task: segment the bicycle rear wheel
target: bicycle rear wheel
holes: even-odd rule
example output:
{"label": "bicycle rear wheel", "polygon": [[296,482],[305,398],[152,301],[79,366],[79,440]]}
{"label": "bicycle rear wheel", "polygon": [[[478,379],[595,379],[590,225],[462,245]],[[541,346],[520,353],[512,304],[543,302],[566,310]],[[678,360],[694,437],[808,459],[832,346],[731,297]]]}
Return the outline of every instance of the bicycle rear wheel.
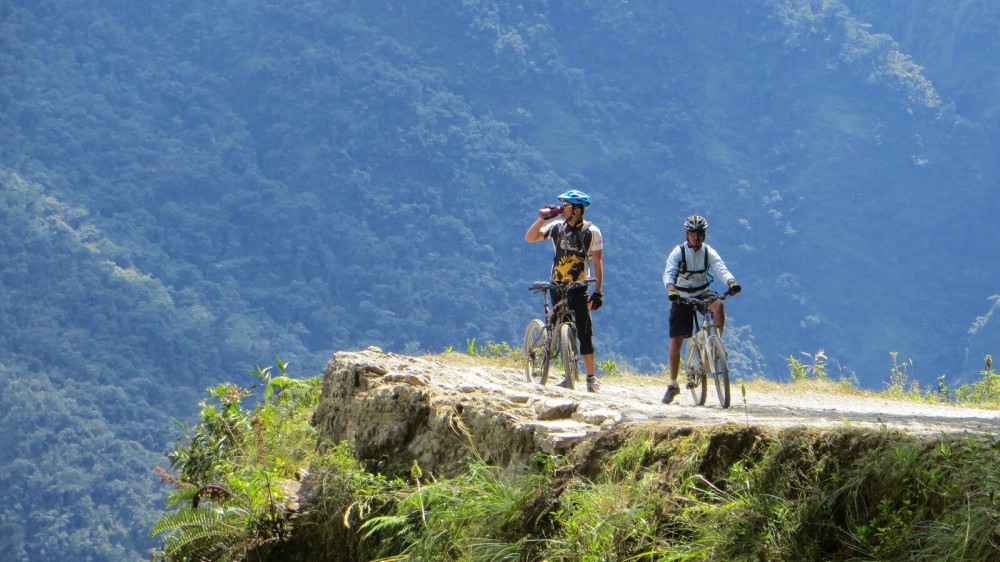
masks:
{"label": "bicycle rear wheel", "polygon": [[546,384],[549,365],[548,343],[544,341],[544,323],[539,319],[533,319],[527,326],[524,340],[525,372],[526,382],[533,383],[537,377],[539,384]]}
{"label": "bicycle rear wheel", "polygon": [[722,408],[729,408],[731,403],[731,395],[728,364],[728,354],[724,346],[722,339],[717,335],[712,335],[708,341],[709,355],[711,359],[710,367],[712,372],[720,404]]}
{"label": "bicycle rear wheel", "polygon": [[568,382],[568,387],[572,389],[578,379],[579,363],[579,348],[576,329],[575,326],[567,322],[560,325],[560,352],[564,367],[565,375]]}
{"label": "bicycle rear wheel", "polygon": [[685,364],[687,379],[687,385],[691,393],[693,399],[696,406],[701,406],[705,404],[707,396],[707,386],[706,363],[702,346],[702,340],[697,336],[689,339],[687,343],[687,352]]}

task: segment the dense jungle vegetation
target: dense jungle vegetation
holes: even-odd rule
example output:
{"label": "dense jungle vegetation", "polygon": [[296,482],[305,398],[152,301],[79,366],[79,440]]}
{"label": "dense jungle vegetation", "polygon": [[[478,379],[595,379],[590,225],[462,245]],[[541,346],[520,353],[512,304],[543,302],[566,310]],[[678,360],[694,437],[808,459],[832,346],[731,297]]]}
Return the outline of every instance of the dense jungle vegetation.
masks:
{"label": "dense jungle vegetation", "polygon": [[522,240],[536,209],[570,186],[595,197],[589,214],[606,239],[605,307],[595,315],[599,355],[654,373],[665,360],[665,305],[659,276],[685,216],[696,212],[709,218],[710,238],[746,290],[731,303],[727,337],[741,376],[786,377],[788,357],[826,355],[831,374],[873,389],[885,385],[897,356],[922,385],[957,384],[975,377],[998,341],[996,273],[1000,228],[997,217],[996,30],[1000,8],[984,0],[963,0],[920,7],[895,0],[763,0],[681,4],[649,1],[552,3],[257,0],[126,2],[119,0],[0,0],[0,418],[8,429],[0,453],[0,482],[9,498],[0,512],[0,558],[15,560],[119,560],[145,557],[154,543],[146,535],[165,497],[152,467],[171,446],[175,419],[187,424],[203,391],[280,355],[302,377],[319,372],[333,351],[374,344],[398,352],[439,351],[466,341],[516,341],[538,306],[524,288],[547,273],[551,250]]}

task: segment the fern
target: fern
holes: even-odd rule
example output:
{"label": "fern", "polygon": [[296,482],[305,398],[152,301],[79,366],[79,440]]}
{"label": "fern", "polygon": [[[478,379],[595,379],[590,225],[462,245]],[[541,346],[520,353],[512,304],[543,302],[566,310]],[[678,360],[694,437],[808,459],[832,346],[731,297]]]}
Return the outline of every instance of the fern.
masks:
{"label": "fern", "polygon": [[189,505],[184,505],[178,509],[167,513],[151,528],[149,536],[154,537],[166,531],[174,531],[185,528],[206,528],[214,526],[220,522],[219,516],[216,511],[209,509],[196,509]]}
{"label": "fern", "polygon": [[175,505],[181,504],[179,508],[165,514],[151,529],[150,538],[167,532],[163,550],[164,559],[227,560],[240,560],[243,554],[260,545],[280,537],[284,531],[284,517],[277,514],[272,501],[247,491],[260,492],[249,486],[236,486],[235,491],[217,486],[206,486],[199,489],[186,488],[173,495],[169,501]]}
{"label": "fern", "polygon": [[[151,530],[150,538],[165,532],[169,534],[164,543],[164,559],[227,560],[227,553],[244,552],[255,543],[254,537],[248,537],[242,532],[241,517],[235,518],[218,509],[194,508],[188,504],[165,515]],[[238,544],[237,536],[250,543],[242,546]]]}
{"label": "fern", "polygon": [[311,448],[302,446],[302,441],[313,442],[314,437],[307,419],[318,400],[319,378],[293,379],[283,373],[287,364],[278,359],[281,376],[271,377],[271,367],[248,371],[266,382],[264,402],[250,411],[241,405],[241,400],[251,394],[250,390],[226,383],[207,390],[222,403],[218,406],[202,401],[199,424],[179,424],[188,433],[178,439],[170,456],[172,468],[179,474],[175,477],[158,468],[161,478],[176,488],[166,502],[167,510],[150,530],[150,537],[162,536],[162,548],[158,554],[162,560],[200,560],[213,561],[242,560],[248,553],[264,544],[287,537],[287,513],[283,505],[282,482],[295,476],[309,461]]}

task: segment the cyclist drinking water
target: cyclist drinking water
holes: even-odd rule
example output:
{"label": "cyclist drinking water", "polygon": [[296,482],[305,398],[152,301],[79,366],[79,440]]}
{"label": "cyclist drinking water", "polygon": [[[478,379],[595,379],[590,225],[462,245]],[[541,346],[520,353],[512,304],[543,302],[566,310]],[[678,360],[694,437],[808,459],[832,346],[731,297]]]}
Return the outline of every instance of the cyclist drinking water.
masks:
{"label": "cyclist drinking water", "polygon": [[[570,290],[568,294],[569,306],[574,312],[580,350],[587,376],[587,388],[589,392],[597,392],[600,387],[595,374],[595,366],[592,325],[590,311],[599,309],[603,301],[602,287],[603,283],[603,242],[600,230],[592,223],[584,219],[584,214],[591,202],[590,196],[577,190],[570,190],[558,196],[561,207],[546,206],[538,211],[539,218],[534,221],[526,232],[525,241],[535,242],[545,239],[552,239],[555,253],[551,276],[553,282],[566,283],[584,280],[592,275],[596,280],[594,293],[588,298],[586,286]],[[566,379],[558,385],[572,388],[573,381]],[[562,296],[553,294],[553,303]],[[557,216],[560,220],[547,222]]]}
{"label": "cyclist drinking water", "polygon": [[[694,306],[680,302],[681,298],[693,297],[703,299],[708,294],[715,294],[708,290],[714,279],[713,274],[727,284],[732,295],[739,293],[742,289],[717,252],[705,243],[707,222],[702,216],[695,215],[687,218],[684,224],[687,241],[675,247],[668,256],[662,280],[672,304],[669,317],[669,340],[668,363],[671,381],[661,402],[669,405],[680,392],[677,382],[681,349],[684,339],[692,336],[694,331]],[[722,300],[717,300],[709,305],[721,334],[725,323],[725,314]]]}

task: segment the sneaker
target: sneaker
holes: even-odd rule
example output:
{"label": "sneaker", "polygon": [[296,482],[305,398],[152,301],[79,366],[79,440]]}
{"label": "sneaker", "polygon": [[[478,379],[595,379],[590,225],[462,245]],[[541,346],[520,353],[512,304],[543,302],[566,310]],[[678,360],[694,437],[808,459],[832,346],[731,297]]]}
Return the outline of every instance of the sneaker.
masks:
{"label": "sneaker", "polygon": [[676,383],[671,383],[668,387],[666,392],[662,400],[663,404],[670,404],[676,396],[680,395],[680,391]]}
{"label": "sneaker", "polygon": [[556,386],[572,390],[575,388],[575,383],[572,378],[567,377],[561,382],[556,385]]}
{"label": "sneaker", "polygon": [[588,375],[586,379],[587,387],[587,391],[591,393],[597,393],[600,389],[600,385],[595,375]]}

